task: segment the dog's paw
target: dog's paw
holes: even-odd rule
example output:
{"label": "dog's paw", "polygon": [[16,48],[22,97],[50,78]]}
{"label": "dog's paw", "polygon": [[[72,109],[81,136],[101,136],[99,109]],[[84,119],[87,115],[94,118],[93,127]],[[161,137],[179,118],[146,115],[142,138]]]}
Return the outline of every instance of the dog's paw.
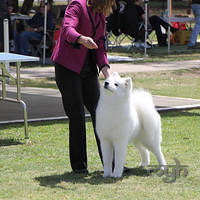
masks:
{"label": "dog's paw", "polygon": [[122,177],[122,173],[115,173],[115,171],[112,175],[113,178],[121,178]]}
{"label": "dog's paw", "polygon": [[161,171],[167,171],[168,170],[168,166],[166,165],[161,165],[160,168]]}
{"label": "dog's paw", "polygon": [[103,178],[112,177],[112,173],[104,173],[103,176]]}

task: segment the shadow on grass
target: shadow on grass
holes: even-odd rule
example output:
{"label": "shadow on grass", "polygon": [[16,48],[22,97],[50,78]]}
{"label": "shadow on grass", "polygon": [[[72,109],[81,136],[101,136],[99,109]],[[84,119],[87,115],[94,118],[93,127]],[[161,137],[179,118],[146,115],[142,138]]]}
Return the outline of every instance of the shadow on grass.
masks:
{"label": "shadow on grass", "polygon": [[87,174],[89,175],[80,174],[76,174],[72,172],[67,172],[63,174],[56,174],[48,176],[43,176],[37,177],[34,179],[40,183],[40,186],[48,187],[65,189],[64,187],[57,185],[61,183],[61,182],[80,183],[87,183],[93,185],[105,184],[109,184],[117,182],[122,179],[131,176],[139,176],[143,177],[150,176],[150,171],[145,169],[139,168],[132,168],[126,173],[124,173],[122,178],[104,178],[102,177],[103,173],[102,171],[97,171]]}
{"label": "shadow on grass", "polygon": [[23,143],[18,140],[14,139],[0,139],[0,147],[5,146],[18,145],[22,145]]}

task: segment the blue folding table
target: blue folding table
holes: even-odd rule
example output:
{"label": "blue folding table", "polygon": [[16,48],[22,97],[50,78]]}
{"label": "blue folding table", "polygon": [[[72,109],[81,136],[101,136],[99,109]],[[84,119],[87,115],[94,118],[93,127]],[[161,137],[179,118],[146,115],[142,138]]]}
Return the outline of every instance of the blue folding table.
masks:
{"label": "blue folding table", "polygon": [[[11,53],[0,53],[0,67],[1,71],[0,76],[0,80],[2,83],[2,96],[0,97],[0,101],[7,101],[21,104],[23,106],[24,112],[24,121],[25,135],[25,139],[29,139],[28,128],[28,122],[27,111],[25,102],[21,100],[21,85],[20,72],[21,62],[30,62],[37,61],[41,60],[37,57],[27,56]],[[7,97],[6,82],[9,78],[15,81],[15,82],[17,89],[17,95],[16,99]],[[16,64],[16,77],[12,76],[9,72],[9,71],[6,67],[6,63],[10,62],[15,62]]]}

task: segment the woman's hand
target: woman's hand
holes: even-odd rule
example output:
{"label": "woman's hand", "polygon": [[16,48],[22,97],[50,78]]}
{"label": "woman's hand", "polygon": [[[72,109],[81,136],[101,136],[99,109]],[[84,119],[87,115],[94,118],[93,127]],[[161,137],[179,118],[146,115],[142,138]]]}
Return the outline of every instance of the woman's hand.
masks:
{"label": "woman's hand", "polygon": [[81,35],[77,42],[80,44],[81,44],[87,48],[90,49],[96,49],[99,47],[97,45],[91,37],[81,36],[83,35]]}
{"label": "woman's hand", "polygon": [[110,69],[108,66],[106,66],[101,69],[103,70],[101,70],[103,74],[105,79],[107,79],[110,75],[111,74]]}

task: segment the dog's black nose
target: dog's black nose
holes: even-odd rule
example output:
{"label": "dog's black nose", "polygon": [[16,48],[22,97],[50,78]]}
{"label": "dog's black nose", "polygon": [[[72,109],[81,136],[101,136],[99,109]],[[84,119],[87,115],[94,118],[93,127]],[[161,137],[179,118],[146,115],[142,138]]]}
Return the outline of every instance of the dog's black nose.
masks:
{"label": "dog's black nose", "polygon": [[109,85],[109,82],[105,82],[105,86]]}
{"label": "dog's black nose", "polygon": [[105,82],[104,85],[104,86],[106,89],[109,84],[109,82]]}

